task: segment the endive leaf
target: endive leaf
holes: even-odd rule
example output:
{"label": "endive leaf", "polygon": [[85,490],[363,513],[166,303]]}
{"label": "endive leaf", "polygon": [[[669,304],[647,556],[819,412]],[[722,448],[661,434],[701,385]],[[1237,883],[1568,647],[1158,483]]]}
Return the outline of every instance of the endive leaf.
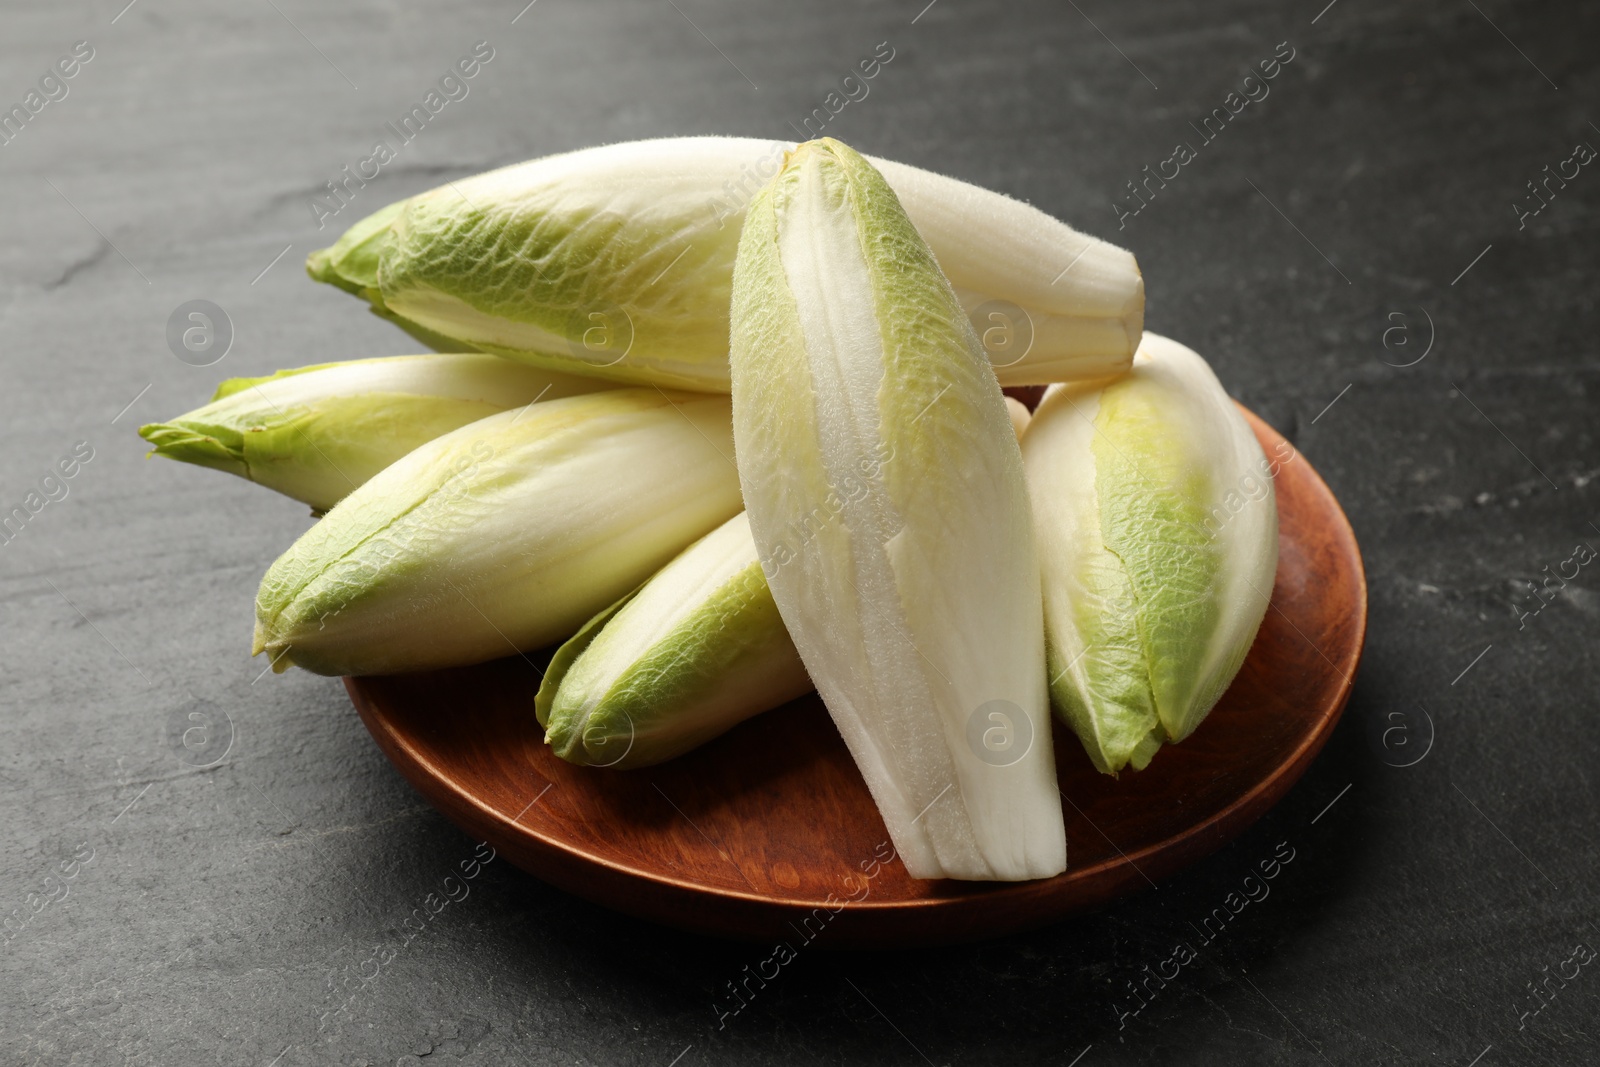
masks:
{"label": "endive leaf", "polygon": [[635,589],[595,615],[553,653],[535,696],[535,716],[541,727],[548,727],[553,704],[560,686],[573,666],[606,625],[637,593]]}
{"label": "endive leaf", "polygon": [[316,280],[326,282],[357,294],[377,288],[379,255],[389,240],[388,229],[404,208],[405,202],[401,201],[387,206],[357,222],[331,247],[311,253],[307,261],[307,273]]}
{"label": "endive leaf", "polygon": [[866,159],[834,140],[802,145],[750,206],[733,283],[732,345],[735,433],[746,507],[771,590],[799,653],[873,793],[900,856],[916,877],[1023,879],[1053,875],[1065,867],[1064,831],[1049,739],[1038,571],[1020,455],[999,385],[946,279],[885,180]]}
{"label": "endive leaf", "polygon": [[558,642],[740,508],[726,398],[621,389],[539,403],[479,420],[417,448],[347,496],[270,568],[258,592],[255,652],[266,652],[280,671],[294,664],[324,675],[384,673],[472,663]]}

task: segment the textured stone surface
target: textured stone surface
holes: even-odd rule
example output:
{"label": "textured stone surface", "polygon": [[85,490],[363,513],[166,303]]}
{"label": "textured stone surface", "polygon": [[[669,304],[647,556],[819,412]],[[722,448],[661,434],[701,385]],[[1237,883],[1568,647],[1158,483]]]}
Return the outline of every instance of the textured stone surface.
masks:
{"label": "textured stone surface", "polygon": [[[1538,615],[1524,585],[1599,538],[1595,278],[1599,175],[1588,166],[1521,230],[1513,203],[1580,140],[1599,147],[1594,9],[1549,3],[1292,4],[924,3],[572,3],[438,5],[243,4],[10,5],[0,37],[0,101],[10,105],[81,38],[95,56],[0,154],[0,511],[16,506],[80,440],[94,455],[0,552],[0,914],[60,893],[0,948],[0,1061],[20,1063],[364,1063],[789,1064],[1593,1064],[1600,974],[1587,967],[1537,1013],[1529,991],[1583,943],[1597,948],[1595,684],[1600,572],[1588,566]],[[1137,251],[1150,287],[1150,325],[1207,353],[1230,389],[1294,439],[1343,500],[1363,544],[1373,598],[1368,652],[1345,723],[1289,799],[1235,844],[1158,889],[1058,927],[978,947],[877,955],[803,954],[720,1031],[712,1002],[765,948],[719,944],[646,927],[569,898],[496,861],[407,944],[400,923],[475,846],[419,801],[369,742],[335,680],[266,676],[247,658],[252,594],[261,571],[309,522],[301,508],[222,475],[143,458],[135,425],[200,403],[220,376],[414,348],[346,295],[305,280],[298,263],[358,214],[455,176],[587,143],[700,131],[783,137],[885,39],[895,58],[825,129],[863,150],[936,168],[1013,193]],[[481,39],[495,58],[322,234],[307,200]],[[209,369],[180,363],[164,340],[169,313],[192,298],[222,305],[236,332],[229,354]],[[1196,124],[1285,40],[1296,53],[1260,100],[1202,146]],[[1210,946],[1192,931],[1282,841],[1296,857]],[[1183,139],[1197,154],[1119,233],[1113,198]],[[205,770],[180,761],[190,711],[233,729],[227,759]],[[1127,987],[1187,939],[1200,953],[1135,1016]],[[1384,753],[1368,727],[1406,724],[1413,748]],[[1420,746],[1423,708],[1437,731],[1426,759],[1395,768]]]}

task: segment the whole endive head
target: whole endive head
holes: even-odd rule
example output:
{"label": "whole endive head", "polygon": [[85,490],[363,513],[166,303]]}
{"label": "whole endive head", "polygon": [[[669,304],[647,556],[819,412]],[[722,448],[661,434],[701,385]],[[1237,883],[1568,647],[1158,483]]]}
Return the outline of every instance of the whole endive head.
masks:
{"label": "whole endive head", "polygon": [[[1108,382],[1053,387],[1037,410],[1022,439],[1041,561],[1051,694],[1055,709],[1078,735],[1093,763],[1103,772],[1145,768],[1161,744],[1187,738],[1221,697],[1245,658],[1268,606],[1277,567],[1277,512],[1266,460],[1251,428],[1202,357],[1180,344],[1147,332],[1130,373]],[[1242,509],[1230,507],[1242,484],[1261,489]]]}
{"label": "whole endive head", "polygon": [[800,146],[748,211],[735,274],[731,337],[735,434],[747,512],[773,595],[803,661],[860,768],[908,871],[918,878],[1021,879],[1052,876],[1065,866],[1065,839],[1049,738],[1039,580],[1021,458],[1004,395],[950,284],[883,174],[847,145],[826,138]]}
{"label": "whole endive head", "polygon": [[690,543],[740,510],[726,398],[619,389],[531,405],[482,419],[420,446],[350,494],[300,538],[267,572],[257,597],[255,651],[268,654],[276,670],[293,664],[322,674],[371,674],[468,664],[549,645],[574,633],[588,618],[636,586]]}
{"label": "whole endive head", "polygon": [[145,425],[138,431],[158,455],[239,475],[324,511],[413,448],[468,423],[514,407],[611,388],[612,384],[539,369],[480,353],[388,357],[313,365],[255,378],[234,378],[222,382],[209,404],[165,422]]}
{"label": "whole endive head", "polygon": [[[782,163],[790,143],[698,136],[622,143],[546,157],[454,182],[385,208],[359,222],[334,245],[308,257],[310,275],[367,298],[383,314],[424,339],[439,337],[550,367],[631,382],[726,393],[729,387],[727,355],[729,288],[745,206]],[[973,318],[1003,382],[1021,384],[1105,375],[1126,367],[1142,328],[1144,287],[1132,254],[1080,233],[1021,201],[917,168],[881,161],[880,167],[957,290],[964,313]]]}
{"label": "whole endive head", "polygon": [[658,763],[689,751],[752,716],[792,700],[812,688],[768,588],[745,515],[740,513],[680,554],[636,591],[592,620],[554,655],[539,690],[535,709],[554,753],[572,763],[623,769]]}

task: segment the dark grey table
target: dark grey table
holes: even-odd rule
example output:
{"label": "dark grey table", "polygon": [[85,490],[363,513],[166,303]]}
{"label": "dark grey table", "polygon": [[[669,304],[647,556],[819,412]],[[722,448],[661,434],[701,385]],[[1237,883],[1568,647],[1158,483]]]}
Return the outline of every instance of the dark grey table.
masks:
{"label": "dark grey table", "polygon": [[[7,5],[0,35],[0,104],[20,103],[59,58],[88,51],[0,151],[0,512],[23,506],[29,520],[0,547],[0,915],[18,908],[0,954],[0,1062],[24,1064],[713,1063],[1591,1065],[1600,1054],[1596,843],[1600,740],[1594,727],[1600,567],[1567,561],[1600,536],[1595,284],[1600,176],[1573,148],[1600,145],[1600,13],[1590,5],[1472,0],[1181,4],[906,2],[759,5],[712,1],[350,4],[96,0],[86,5]],[[1367,653],[1348,712],[1328,748],[1285,802],[1235,843],[1156,889],[1054,928],[968,948],[879,954],[805,953],[720,1030],[713,1004],[766,951],[659,930],[577,901],[496,860],[402,949],[399,923],[476,847],[409,790],[368,739],[336,680],[268,675],[247,654],[258,575],[310,522],[301,508],[240,481],[143,457],[136,425],[198,405],[221,376],[416,348],[348,297],[304,278],[300,261],[362,213],[450,178],[589,143],[706,131],[786,138],[883,41],[894,58],[823,130],[860,148],[1008,191],[1137,252],[1150,287],[1149,324],[1208,354],[1228,388],[1290,436],[1343,500],[1364,548],[1373,602]],[[480,40],[494,58],[322,231],[310,202]],[[1164,986],[1145,979],[1267,856],[1295,857],[1197,958]],[[165,335],[173,310],[200,298],[221,306],[234,335],[225,359],[202,369],[174,358]],[[1126,184],[1163,170],[1182,141],[1194,155],[1140,202]],[[1244,78],[1276,54],[1293,55],[1269,83]]]}

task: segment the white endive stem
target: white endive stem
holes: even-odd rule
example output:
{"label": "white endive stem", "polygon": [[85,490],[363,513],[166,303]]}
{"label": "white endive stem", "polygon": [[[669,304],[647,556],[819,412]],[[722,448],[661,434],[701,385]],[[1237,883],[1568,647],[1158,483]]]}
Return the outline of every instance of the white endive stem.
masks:
{"label": "white endive stem", "polygon": [[866,160],[839,143],[826,140],[802,146],[751,206],[734,279],[732,348],[735,430],[747,511],[775,600],[814,682],[862,772],[907,869],[916,877],[1014,880],[1050,876],[1065,867],[1065,843],[1045,706],[1040,592],[1020,457],[1002,394],[950,287],[881,175]]}
{"label": "white endive stem", "polygon": [[934,254],[976,328],[1002,385],[1011,386],[1095,378],[1125,369],[1143,330],[1144,292],[1142,277],[1131,253],[1080,232],[1031,205],[943,175],[889,161],[873,159]]}
{"label": "white endive stem", "polygon": [[732,458],[728,398],[620,389],[536,404],[483,419],[421,446],[354,491],[315,525],[267,572],[258,595],[255,651],[268,653],[279,671],[293,664],[323,674],[385,673],[473,663],[551,644],[573,634],[590,616],[636,586],[693,541],[739,511],[739,486]]}

